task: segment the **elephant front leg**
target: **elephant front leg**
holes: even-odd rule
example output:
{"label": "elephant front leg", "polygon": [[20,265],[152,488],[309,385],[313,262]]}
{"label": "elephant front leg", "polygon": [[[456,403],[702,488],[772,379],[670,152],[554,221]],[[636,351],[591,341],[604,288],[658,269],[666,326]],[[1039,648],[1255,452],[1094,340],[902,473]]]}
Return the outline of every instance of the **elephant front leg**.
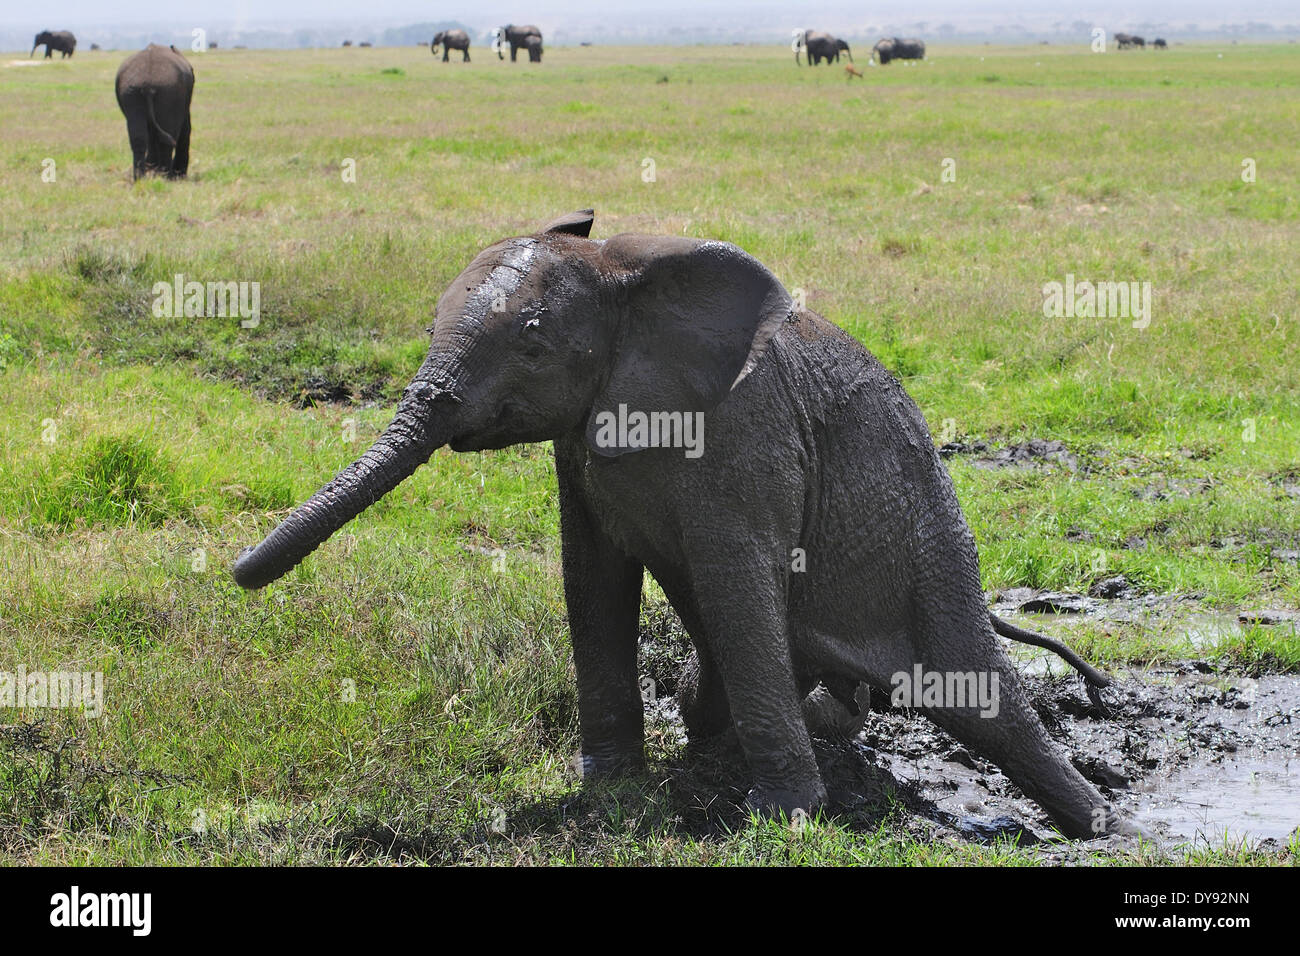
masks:
{"label": "elephant front leg", "polygon": [[638,770],[644,766],[644,738],[643,705],[637,670],[637,636],[643,568],[640,563],[621,553],[599,529],[576,490],[563,477],[559,480],[564,586],[574,654],[581,733],[581,764],[583,777]]}
{"label": "elephant front leg", "polygon": [[710,656],[718,668],[734,726],[755,781],[748,803],[761,812],[791,814],[796,808],[809,811],[825,802],[826,796],[803,715],[791,657],[783,589],[775,571],[755,571],[746,575],[734,551],[707,556],[698,566],[710,569],[693,582],[702,626],[706,633]]}

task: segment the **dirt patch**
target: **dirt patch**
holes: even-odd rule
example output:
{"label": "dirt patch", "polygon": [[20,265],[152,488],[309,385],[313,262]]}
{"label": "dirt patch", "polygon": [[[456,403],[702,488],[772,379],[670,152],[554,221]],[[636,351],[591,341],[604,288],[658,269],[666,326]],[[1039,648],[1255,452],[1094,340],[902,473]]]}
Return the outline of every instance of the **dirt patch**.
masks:
{"label": "dirt patch", "polygon": [[1070,452],[1062,441],[1035,438],[1025,442],[1002,447],[995,447],[984,441],[944,443],[939,449],[940,457],[970,456],[975,467],[990,469],[1043,467],[1060,468],[1073,472],[1081,470],[1081,462],[1078,456]]}

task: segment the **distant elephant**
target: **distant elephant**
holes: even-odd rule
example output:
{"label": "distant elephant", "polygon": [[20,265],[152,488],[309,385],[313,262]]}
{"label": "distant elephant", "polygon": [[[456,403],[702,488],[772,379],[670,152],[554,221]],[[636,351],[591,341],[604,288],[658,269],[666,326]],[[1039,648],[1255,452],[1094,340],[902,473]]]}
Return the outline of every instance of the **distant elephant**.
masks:
{"label": "distant elephant", "polygon": [[98,51],[102,48],[96,43],[92,43],[89,49],[92,51]]}
{"label": "distant elephant", "polygon": [[1134,35],[1130,38],[1133,45],[1139,48],[1145,48],[1145,40],[1141,36]]}
{"label": "distant elephant", "polygon": [[368,41],[362,41],[357,45],[361,48],[368,48],[372,47],[372,43]]}
{"label": "distant elephant", "polygon": [[450,51],[454,49],[461,51],[463,55],[463,62],[470,62],[469,48],[471,40],[465,31],[457,29],[447,31],[441,31],[435,35],[430,45],[431,53],[436,55],[439,45],[443,46],[443,62],[448,62]]}
{"label": "distant elephant", "polygon": [[496,29],[494,45],[498,53],[499,59],[504,59],[504,48],[508,43],[510,50],[510,58],[512,62],[516,61],[517,53],[521,48],[529,51],[531,56],[531,49],[528,44],[528,37],[537,37],[538,58],[533,62],[539,62],[542,37],[541,31],[534,25],[517,26],[512,24]]}
{"label": "distant elephant", "polygon": [[344,40],[341,45],[344,47],[350,47],[353,45],[351,40]]}
{"label": "distant elephant", "polygon": [[67,58],[73,55],[76,45],[76,37],[69,31],[42,31],[36,35],[31,55],[34,55],[36,49],[42,45],[46,45],[45,58],[51,58],[53,51],[58,50],[61,54],[61,58]]}
{"label": "distant elephant", "polygon": [[133,155],[133,180],[149,172],[160,172],[171,178],[183,178],[188,170],[191,130],[190,110],[194,84],[194,72],[189,63],[175,48],[150,44],[146,49],[128,57],[118,69],[115,85],[117,101],[127,121],[128,135]]}
{"label": "distant elephant", "polygon": [[828,65],[838,60],[841,51],[847,55],[850,62],[853,62],[848,42],[822,31],[806,30],[802,37],[802,42],[796,45],[795,55],[796,65],[799,61],[799,49],[805,50],[808,66],[815,66],[824,58]]}
{"label": "distant elephant", "polygon": [[[894,36],[889,42],[889,60],[922,60],[926,59],[926,41],[914,39],[901,40]],[[882,67],[888,60],[881,60],[880,63]],[[880,46],[879,42],[876,47]]]}
{"label": "distant elephant", "polygon": [[1167,42],[1162,38],[1156,38],[1152,44],[1153,49],[1167,49]]}
{"label": "distant elephant", "polygon": [[893,47],[894,43],[893,39],[883,38],[875,44],[872,50],[873,55],[878,62],[882,65],[887,65],[893,57]]}
{"label": "distant elephant", "polygon": [[[502,240],[480,253],[438,299],[428,354],[399,402],[393,421],[372,446],[234,563],[234,579],[245,588],[261,588],[287,573],[343,525],[406,479],[444,444],[459,453],[553,440],[559,499],[563,576],[577,685],[582,771],[588,776],[640,769],[644,760],[643,704],[637,666],[638,619],[645,569],[655,577],[685,625],[697,651],[678,700],[692,742],[734,729],[753,774],[749,805],[765,812],[811,810],[827,799],[800,703],[819,683],[856,714],[859,681],[890,694],[916,674],[915,694],[897,705],[917,709],[997,765],[1071,837],[1126,831],[1127,824],[1050,740],[996,634],[1023,635],[989,613],[981,586],[976,547],[924,417],[894,376],[847,333],[797,304],[769,271],[735,245],[679,236],[622,235],[591,241],[591,209],[557,218],[531,236]],[[969,675],[996,689],[988,708],[961,694],[923,695],[927,675]]]}
{"label": "distant elephant", "polygon": [[528,53],[529,61],[535,63],[540,63],[542,60],[543,49],[541,36],[532,35],[525,38],[524,42],[524,46]]}

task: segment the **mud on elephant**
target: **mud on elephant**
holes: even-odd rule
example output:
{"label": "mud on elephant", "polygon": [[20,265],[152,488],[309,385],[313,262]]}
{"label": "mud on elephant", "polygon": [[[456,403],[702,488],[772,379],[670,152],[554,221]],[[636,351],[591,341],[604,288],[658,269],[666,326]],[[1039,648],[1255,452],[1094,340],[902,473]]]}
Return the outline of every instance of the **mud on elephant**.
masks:
{"label": "mud on elephant", "polygon": [[188,170],[191,133],[190,111],[194,84],[194,72],[189,63],[175,48],[150,44],[146,49],[128,57],[119,68],[115,83],[117,101],[126,119],[128,136],[133,156],[133,180],[151,172],[161,173],[171,178],[185,177]]}
{"label": "mud on elephant", "polygon": [[478,255],[438,300],[428,353],[378,441],[235,562],[234,577],[245,588],[263,587],[288,572],[348,521],[403,481],[444,444],[463,452],[552,440],[558,481],[564,586],[573,646],[584,774],[615,773],[643,768],[643,706],[637,670],[638,617],[645,571],[658,581],[688,630],[698,656],[679,701],[692,741],[735,730],[753,776],[750,804],[767,812],[814,808],[827,799],[800,704],[820,683],[852,710],[859,682],[889,694],[914,673],[975,676],[997,690],[991,707],[961,695],[931,699],[918,686],[912,705],[1000,767],[1072,837],[1127,825],[1049,740],[998,637],[981,588],[976,547],[921,412],[892,375],[853,338],[796,303],[768,270],[733,244],[672,236],[624,235],[592,241],[593,213],[586,210],[561,217],[532,235],[499,241]]}

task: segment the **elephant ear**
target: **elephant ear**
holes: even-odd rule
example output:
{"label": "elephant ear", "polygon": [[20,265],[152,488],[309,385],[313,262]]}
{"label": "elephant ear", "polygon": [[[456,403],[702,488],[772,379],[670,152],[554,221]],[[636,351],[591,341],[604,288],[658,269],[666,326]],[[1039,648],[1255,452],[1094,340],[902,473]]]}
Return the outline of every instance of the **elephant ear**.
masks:
{"label": "elephant ear", "polygon": [[717,406],[759,363],[773,335],[792,314],[792,299],[773,275],[755,259],[729,243],[675,237],[624,235],[606,240],[600,252],[606,269],[623,286],[619,323],[608,375],[594,401],[586,425],[587,446],[602,456],[613,457],[642,449],[596,442],[601,426],[619,419],[621,405],[628,412],[707,413]]}
{"label": "elephant ear", "polygon": [[584,209],[562,215],[550,221],[539,230],[539,234],[552,233],[563,233],[588,238],[594,221],[594,209]]}

